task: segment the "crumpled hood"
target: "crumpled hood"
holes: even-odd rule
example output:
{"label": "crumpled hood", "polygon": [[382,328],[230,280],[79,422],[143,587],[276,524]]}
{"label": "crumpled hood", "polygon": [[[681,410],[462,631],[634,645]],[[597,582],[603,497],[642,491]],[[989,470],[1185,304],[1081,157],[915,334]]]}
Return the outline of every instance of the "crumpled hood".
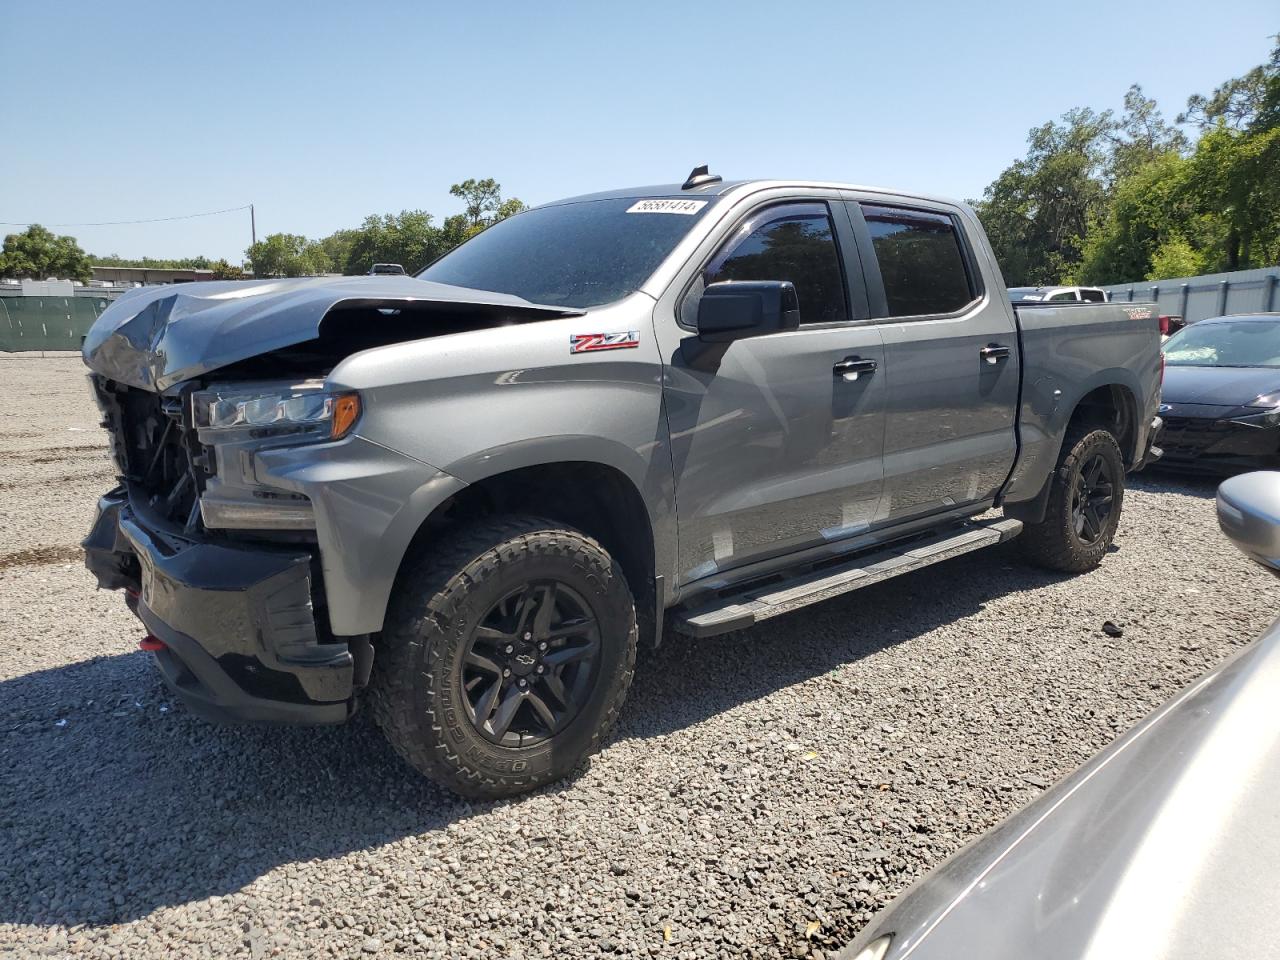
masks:
{"label": "crumpled hood", "polygon": [[[512,295],[451,286],[403,276],[372,276],[203,282],[138,288],[117,298],[97,319],[83,342],[83,358],[92,370],[123,383],[158,392],[182,381],[248,358],[317,338],[324,315],[338,305],[392,307],[412,304],[417,310],[460,310],[529,319],[548,319],[582,314],[579,309],[534,304]],[[430,316],[423,312],[424,337],[430,335]]]}

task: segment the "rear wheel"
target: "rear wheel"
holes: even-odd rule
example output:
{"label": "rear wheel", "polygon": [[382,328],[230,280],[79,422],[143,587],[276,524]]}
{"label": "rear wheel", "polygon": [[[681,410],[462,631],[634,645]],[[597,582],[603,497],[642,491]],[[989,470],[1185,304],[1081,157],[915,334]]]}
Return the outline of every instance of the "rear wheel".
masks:
{"label": "rear wheel", "polygon": [[482,799],[508,796],[564,776],[598,747],[617,715],[632,679],[636,647],[636,623],[633,599],[619,567],[596,540],[551,522],[525,516],[485,520],[455,533],[407,560],[396,589],[375,664],[376,675],[371,694],[375,716],[393,746],[412,766],[456,792]]}
{"label": "rear wheel", "polygon": [[1106,429],[1082,429],[1069,432],[1053,476],[1045,516],[1042,522],[1028,525],[1019,539],[1024,554],[1034,563],[1055,570],[1078,573],[1092,569],[1100,563],[1113,541],[1120,519],[1124,493],[1125,471],[1122,454],[1114,436]]}

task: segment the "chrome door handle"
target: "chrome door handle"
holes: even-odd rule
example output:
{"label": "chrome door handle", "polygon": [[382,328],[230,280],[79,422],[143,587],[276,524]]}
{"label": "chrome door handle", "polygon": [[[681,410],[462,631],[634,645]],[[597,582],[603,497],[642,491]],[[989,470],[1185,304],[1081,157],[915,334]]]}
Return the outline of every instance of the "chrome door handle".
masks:
{"label": "chrome door handle", "polygon": [[851,356],[833,365],[833,375],[842,377],[845,381],[852,382],[858,380],[861,374],[872,374],[877,368],[877,362],[873,359],[866,359],[856,356]]}
{"label": "chrome door handle", "polygon": [[984,359],[986,363],[995,364],[1001,359],[1009,357],[1011,353],[1010,347],[997,344],[990,344],[980,349],[980,356]]}

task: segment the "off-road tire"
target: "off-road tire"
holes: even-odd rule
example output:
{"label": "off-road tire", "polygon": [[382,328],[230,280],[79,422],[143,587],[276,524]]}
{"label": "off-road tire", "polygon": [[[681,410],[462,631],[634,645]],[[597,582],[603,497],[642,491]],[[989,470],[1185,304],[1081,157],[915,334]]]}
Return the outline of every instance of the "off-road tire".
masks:
{"label": "off-road tire", "polygon": [[[456,793],[481,800],[512,796],[564,777],[599,747],[617,718],[634,675],[637,629],[633,597],[620,567],[597,541],[560,523],[527,516],[503,516],[472,522],[418,548],[402,564],[376,653],[369,699],[374,718],[395,750],[415,769]],[[594,683],[581,710],[555,736],[529,747],[506,747],[484,738],[466,714],[460,680],[471,630],[501,594],[524,580],[552,576],[571,586],[590,606],[600,629],[600,653]]]}
{"label": "off-road tire", "polygon": [[[1111,545],[1120,520],[1124,493],[1125,470],[1121,451],[1115,437],[1105,429],[1085,427],[1068,430],[1055,470],[1050,480],[1051,487],[1043,522],[1027,525],[1018,540],[1024,556],[1035,565],[1062,572],[1084,573],[1098,566]],[[1100,537],[1092,543],[1085,542],[1076,532],[1072,508],[1072,491],[1083,467],[1099,455],[1108,460],[1113,482],[1112,504]]]}

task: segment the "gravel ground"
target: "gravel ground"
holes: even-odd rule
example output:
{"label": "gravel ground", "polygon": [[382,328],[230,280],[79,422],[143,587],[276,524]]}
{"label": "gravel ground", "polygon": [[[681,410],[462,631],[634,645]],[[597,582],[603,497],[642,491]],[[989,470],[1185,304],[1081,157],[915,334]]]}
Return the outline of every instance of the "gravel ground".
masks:
{"label": "gravel ground", "polygon": [[[335,729],[224,728],[204,724],[171,701],[136,642],[142,634],[118,596],[96,591],[75,547],[112,472],[76,359],[0,359],[0,739],[0,956],[215,957],[420,955],[450,957],[819,957],[843,943],[909,882],[1066,773],[1175,691],[1257,634],[1274,615],[1273,581],[1239,556],[1216,531],[1211,484],[1143,475],[1129,494],[1117,549],[1097,572],[1071,579],[1026,569],[1008,546],[981,552],[714,641],[674,639],[642,660],[616,737],[575,780],[504,804],[466,804],[417,779],[396,759],[364,716]],[[1106,619],[1124,627],[1121,639],[1101,632]]]}

